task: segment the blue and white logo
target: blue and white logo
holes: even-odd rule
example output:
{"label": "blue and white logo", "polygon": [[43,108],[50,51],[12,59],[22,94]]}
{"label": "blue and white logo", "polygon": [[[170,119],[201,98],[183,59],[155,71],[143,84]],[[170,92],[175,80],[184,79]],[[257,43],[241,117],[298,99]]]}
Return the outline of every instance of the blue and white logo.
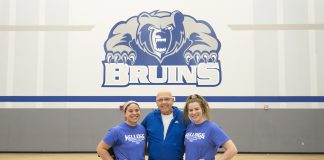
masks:
{"label": "blue and white logo", "polygon": [[134,135],[125,135],[125,141],[127,141],[138,144],[145,141],[145,135],[143,134],[138,134]]}
{"label": "blue and white logo", "polygon": [[139,16],[134,16],[125,21],[118,22],[111,30],[104,44],[105,53],[105,59],[103,63],[104,68],[103,87],[107,87],[135,85],[154,85],[158,84],[165,85],[176,85],[180,84],[202,86],[218,86],[221,82],[221,67],[218,54],[220,50],[221,45],[212,27],[207,22],[200,20],[196,20],[193,16],[185,15],[179,11],[170,12],[164,11],[155,11],[148,13],[143,11]]}
{"label": "blue and white logo", "polygon": [[186,139],[190,142],[194,142],[193,141],[205,139],[205,133],[196,133],[188,132],[190,133],[186,133],[185,138]]}

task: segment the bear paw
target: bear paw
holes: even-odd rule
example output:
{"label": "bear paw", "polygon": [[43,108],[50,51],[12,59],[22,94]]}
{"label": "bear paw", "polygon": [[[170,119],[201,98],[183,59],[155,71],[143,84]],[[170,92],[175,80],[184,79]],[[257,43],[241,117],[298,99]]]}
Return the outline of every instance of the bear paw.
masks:
{"label": "bear paw", "polygon": [[121,63],[133,65],[135,62],[137,57],[134,51],[130,51],[130,52],[123,51],[122,53],[118,52],[109,52],[109,50],[106,54],[106,62],[109,63]]}
{"label": "bear paw", "polygon": [[186,53],[184,55],[185,61],[187,65],[191,64],[195,64],[198,65],[200,63],[217,63],[218,59],[218,53],[215,51],[209,51],[211,52],[205,51],[199,51],[197,50],[192,53],[191,51],[186,51]]}

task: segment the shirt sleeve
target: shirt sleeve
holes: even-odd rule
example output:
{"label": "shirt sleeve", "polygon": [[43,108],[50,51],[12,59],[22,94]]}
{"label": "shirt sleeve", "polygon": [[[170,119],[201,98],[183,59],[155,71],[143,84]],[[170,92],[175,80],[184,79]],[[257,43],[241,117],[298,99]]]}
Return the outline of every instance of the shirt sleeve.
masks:
{"label": "shirt sleeve", "polygon": [[116,128],[114,127],[107,131],[106,135],[103,137],[103,141],[107,144],[111,146],[113,146],[117,143],[118,139],[118,134],[116,133],[118,133]]}
{"label": "shirt sleeve", "polygon": [[224,144],[224,143],[230,139],[228,135],[225,133],[223,129],[216,124],[212,127],[212,136],[210,137],[213,137],[212,140],[217,147],[218,148]]}

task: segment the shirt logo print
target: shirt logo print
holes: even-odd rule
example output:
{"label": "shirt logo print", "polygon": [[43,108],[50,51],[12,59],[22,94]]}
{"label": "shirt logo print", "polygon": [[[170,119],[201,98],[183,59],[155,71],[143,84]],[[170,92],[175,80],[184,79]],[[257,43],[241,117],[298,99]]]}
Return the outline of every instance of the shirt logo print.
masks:
{"label": "shirt logo print", "polygon": [[185,138],[190,142],[192,142],[198,140],[205,139],[205,133],[196,133],[188,132],[187,134],[186,132]]}
{"label": "shirt logo print", "polygon": [[131,135],[125,135],[125,141],[133,142],[134,143],[138,144],[143,141],[145,140],[145,138],[144,134],[135,134]]}

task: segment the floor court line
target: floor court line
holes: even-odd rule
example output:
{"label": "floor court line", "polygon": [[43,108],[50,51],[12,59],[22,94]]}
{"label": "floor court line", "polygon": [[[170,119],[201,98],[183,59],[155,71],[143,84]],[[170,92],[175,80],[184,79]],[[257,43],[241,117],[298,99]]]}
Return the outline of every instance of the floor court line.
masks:
{"label": "floor court line", "polygon": [[[98,155],[96,153],[0,153],[0,160],[55,160],[99,160],[100,158],[96,156]],[[233,160],[323,160],[324,158],[324,154],[249,154],[243,153],[245,154],[239,154],[232,159]],[[219,154],[215,157],[217,157],[222,154]],[[147,156],[146,159],[147,160]]]}

